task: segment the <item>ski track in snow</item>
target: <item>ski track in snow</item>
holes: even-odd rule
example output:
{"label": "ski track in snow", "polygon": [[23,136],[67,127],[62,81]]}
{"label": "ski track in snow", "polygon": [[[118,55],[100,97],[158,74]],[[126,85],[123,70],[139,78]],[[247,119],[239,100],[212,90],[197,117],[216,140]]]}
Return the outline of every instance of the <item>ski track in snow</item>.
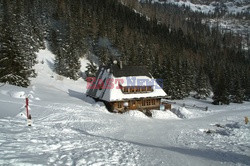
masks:
{"label": "ski track in snow", "polygon": [[25,127],[26,120],[22,119],[16,120],[16,118],[0,119],[0,126],[4,129],[1,134],[0,143],[0,164],[23,164],[60,165],[134,165],[138,165],[137,161],[139,157],[140,152],[135,146],[125,141],[121,141],[102,136],[92,132],[98,132],[98,127],[102,124],[97,120],[90,119],[87,117],[81,116],[82,109],[70,109],[70,107],[48,106],[51,107],[52,113],[42,118],[37,118],[34,122],[32,127]]}

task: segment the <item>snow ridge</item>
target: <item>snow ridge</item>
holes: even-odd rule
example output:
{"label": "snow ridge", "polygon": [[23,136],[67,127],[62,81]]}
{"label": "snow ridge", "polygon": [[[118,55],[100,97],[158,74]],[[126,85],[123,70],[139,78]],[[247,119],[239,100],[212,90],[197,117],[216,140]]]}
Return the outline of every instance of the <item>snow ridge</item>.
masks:
{"label": "snow ridge", "polygon": [[[218,5],[219,7],[220,5],[220,3],[214,1],[208,4],[204,2],[201,1],[196,3],[193,3],[188,0],[187,1],[185,0],[152,0],[152,3],[171,4],[177,5],[177,6],[181,7],[186,6],[184,7],[188,7],[194,12],[199,12],[207,14],[211,14],[214,13]],[[250,9],[249,11],[250,5],[248,1],[241,0],[243,1],[237,1],[231,2],[229,1],[225,3],[223,3],[223,7],[228,13],[235,14],[243,12],[247,12],[250,13]],[[143,0],[139,0],[139,2],[146,2]]]}

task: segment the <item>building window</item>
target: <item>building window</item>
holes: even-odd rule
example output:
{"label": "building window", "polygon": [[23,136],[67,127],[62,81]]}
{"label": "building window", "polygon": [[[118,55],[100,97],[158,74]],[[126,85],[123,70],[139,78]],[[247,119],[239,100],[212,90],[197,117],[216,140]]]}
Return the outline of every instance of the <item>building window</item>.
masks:
{"label": "building window", "polygon": [[128,87],[124,87],[124,92],[127,93],[128,93]]}
{"label": "building window", "polygon": [[125,87],[121,87],[122,92],[125,93],[129,93],[130,94],[135,93],[139,93],[152,92],[153,90],[154,89],[150,86],[134,86],[128,87],[129,86]]}
{"label": "building window", "polygon": [[152,87],[147,87],[147,91],[150,92],[152,91]]}
{"label": "building window", "polygon": [[149,100],[146,101],[147,106],[151,105],[151,101]]}
{"label": "building window", "polygon": [[133,101],[130,101],[130,106],[135,106],[136,103],[135,100],[131,100]]}
{"label": "building window", "polygon": [[140,92],[140,88],[138,87],[136,87],[136,92]]}
{"label": "building window", "polygon": [[152,105],[155,105],[155,99],[152,99]]}
{"label": "building window", "polygon": [[122,108],[122,102],[118,102],[118,108]]}
{"label": "building window", "polygon": [[146,101],[144,100],[142,100],[142,106],[145,106],[146,105]]}

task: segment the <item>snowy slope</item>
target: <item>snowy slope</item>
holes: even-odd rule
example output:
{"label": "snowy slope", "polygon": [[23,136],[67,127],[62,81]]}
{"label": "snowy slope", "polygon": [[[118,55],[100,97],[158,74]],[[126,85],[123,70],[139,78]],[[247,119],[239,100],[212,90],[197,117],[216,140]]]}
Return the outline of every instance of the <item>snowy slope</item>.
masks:
{"label": "snowy slope", "polygon": [[[232,104],[228,106],[213,106],[207,101],[201,101],[190,98],[183,101],[176,101],[174,107],[181,114],[187,114],[186,118],[179,118],[171,112],[153,112],[153,118],[149,118],[137,111],[133,111],[123,115],[110,113],[105,108],[102,103],[95,103],[92,99],[85,96],[86,88],[86,82],[82,79],[75,81],[59,76],[53,72],[53,62],[54,56],[47,50],[41,50],[38,54],[39,63],[35,67],[39,77],[32,80],[32,85],[28,88],[22,88],[9,85],[0,86],[0,165],[144,165],[191,165],[250,165],[250,125],[245,125],[243,120],[245,116],[250,117],[250,102],[240,105],[236,104]],[[31,127],[27,127],[25,113],[23,105],[25,96],[29,96],[30,100],[30,106],[33,123]],[[182,107],[184,101],[186,104],[194,104],[198,106],[208,106],[209,110],[205,112],[198,109],[190,109]],[[87,61],[82,58],[83,69]],[[210,134],[204,133],[209,130],[212,131]]]}
{"label": "snowy slope", "polygon": [[[247,12],[250,13],[250,4],[248,0],[232,0],[234,1],[227,0],[223,1],[225,2],[212,1],[206,0],[208,1],[201,0],[193,1],[193,2],[189,0],[152,0],[152,3],[158,3],[165,4],[163,3],[178,5],[176,6],[182,7],[184,6],[190,8],[190,10],[194,11],[195,12],[199,12],[208,14],[209,13],[214,13],[217,7],[222,7],[228,13],[235,14],[243,12]],[[138,0],[141,2],[145,2],[145,0]]]}
{"label": "snowy slope", "polygon": [[[151,1],[153,3],[165,4],[169,4],[177,6],[182,10],[187,10],[182,8],[184,7],[189,8],[193,12],[208,14],[213,14],[218,13],[217,18],[203,17],[201,23],[206,24],[210,27],[216,28],[218,26],[222,33],[229,32],[227,33],[232,33],[243,38],[242,45],[242,49],[249,50],[249,45],[250,21],[248,17],[246,17],[250,15],[250,0],[223,0],[219,1],[211,0],[148,0],[138,0],[139,2],[144,3]],[[139,12],[135,10],[136,13],[140,13]]]}
{"label": "snowy slope", "polygon": [[[52,87],[59,90],[66,92],[66,94],[69,89],[74,90],[81,90],[81,92],[85,92],[86,90],[86,82],[82,79],[80,79],[76,81],[74,81],[68,78],[63,77],[59,75],[54,72],[54,60],[55,58],[53,54],[47,49],[43,50],[40,50],[38,54],[38,64],[36,64],[34,68],[35,68],[36,72],[38,72],[38,76],[34,79],[32,81],[32,85],[45,85],[49,87]],[[88,62],[89,61],[84,58],[83,58],[79,61],[81,61],[81,71],[84,72],[86,68]]]}

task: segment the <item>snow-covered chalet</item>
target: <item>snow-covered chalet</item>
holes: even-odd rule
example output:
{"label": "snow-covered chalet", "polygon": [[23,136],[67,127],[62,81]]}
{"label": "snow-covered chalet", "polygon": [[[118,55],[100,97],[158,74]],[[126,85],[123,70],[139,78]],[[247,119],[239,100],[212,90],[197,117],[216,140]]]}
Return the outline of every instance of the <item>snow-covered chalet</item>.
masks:
{"label": "snow-covered chalet", "polygon": [[108,67],[106,66],[100,67],[95,78],[88,78],[89,84],[87,92],[87,95],[99,101],[103,101],[109,110],[109,111],[120,112],[124,112],[128,110],[138,110],[142,111],[154,109],[160,109],[161,99],[165,97],[166,94],[159,84],[152,76],[145,67],[141,66],[130,66],[122,65],[121,61],[118,66],[117,62]]}

